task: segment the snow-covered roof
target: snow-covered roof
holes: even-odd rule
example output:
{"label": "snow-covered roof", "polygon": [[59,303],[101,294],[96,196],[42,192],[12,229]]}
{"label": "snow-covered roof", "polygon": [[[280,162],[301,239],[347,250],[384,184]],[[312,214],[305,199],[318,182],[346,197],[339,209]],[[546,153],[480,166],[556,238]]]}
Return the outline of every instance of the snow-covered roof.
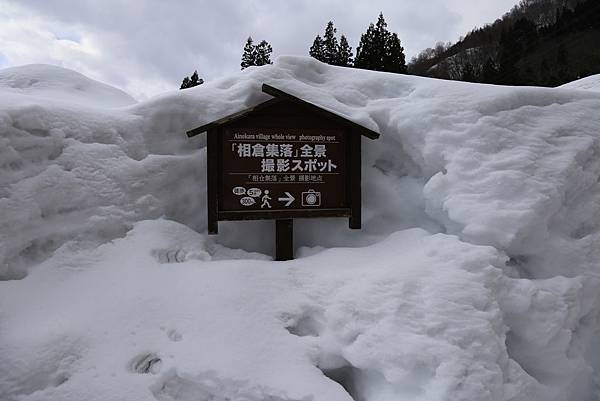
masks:
{"label": "snow-covered roof", "polygon": [[195,136],[222,125],[227,124],[247,116],[253,112],[267,108],[274,104],[284,101],[288,101],[306,108],[312,112],[320,115],[334,121],[339,124],[355,129],[361,134],[371,139],[379,139],[380,133],[352,120],[340,113],[325,107],[321,106],[279,89],[267,84],[262,84],[262,92],[266,93],[274,97],[255,106],[241,110],[203,125],[187,132],[188,137]]}

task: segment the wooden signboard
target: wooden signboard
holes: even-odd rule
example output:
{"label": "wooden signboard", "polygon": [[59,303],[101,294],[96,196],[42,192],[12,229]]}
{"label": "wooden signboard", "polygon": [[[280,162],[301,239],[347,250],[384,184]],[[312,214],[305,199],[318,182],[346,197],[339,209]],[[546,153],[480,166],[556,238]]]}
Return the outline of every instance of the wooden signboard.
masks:
{"label": "wooden signboard", "polygon": [[216,235],[218,231],[218,221],[270,219],[276,220],[276,260],[293,259],[293,218],[348,217],[351,229],[361,229],[361,134],[375,139],[378,134],[328,111],[264,84],[262,90],[276,97],[251,109],[229,116],[188,132],[189,137],[207,131],[208,233]]}

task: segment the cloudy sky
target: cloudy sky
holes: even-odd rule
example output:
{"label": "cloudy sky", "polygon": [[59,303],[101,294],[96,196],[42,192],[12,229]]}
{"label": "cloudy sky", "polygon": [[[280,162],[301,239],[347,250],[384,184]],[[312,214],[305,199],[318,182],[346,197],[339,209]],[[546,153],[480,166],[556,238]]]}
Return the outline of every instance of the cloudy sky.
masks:
{"label": "cloudy sky", "polygon": [[354,49],[370,22],[376,21],[379,12],[383,11],[389,29],[398,33],[408,59],[439,41],[453,41],[474,27],[493,21],[516,4],[517,0],[303,0],[83,0],[0,0],[0,68],[32,63],[46,63],[64,66],[123,89],[138,99],[143,99],[164,91],[178,88],[182,78],[196,69],[207,80],[239,70],[241,52],[248,34],[256,40],[266,39],[273,45],[273,57],[284,54],[306,55],[315,36],[322,33],[328,20],[334,20],[338,33],[345,33]]}

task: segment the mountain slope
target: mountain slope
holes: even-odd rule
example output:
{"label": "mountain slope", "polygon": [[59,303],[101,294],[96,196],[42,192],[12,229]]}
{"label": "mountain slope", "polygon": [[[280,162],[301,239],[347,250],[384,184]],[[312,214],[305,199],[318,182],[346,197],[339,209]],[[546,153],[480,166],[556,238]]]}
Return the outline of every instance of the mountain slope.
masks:
{"label": "mountain slope", "polygon": [[427,49],[412,60],[409,66],[409,72],[413,74],[448,79],[497,84],[549,86],[553,87],[587,75],[599,73],[600,53],[596,44],[600,38],[600,3],[594,0],[572,0],[568,1],[546,0],[523,0],[508,13],[493,23],[472,31],[455,44],[439,44],[433,49]]}

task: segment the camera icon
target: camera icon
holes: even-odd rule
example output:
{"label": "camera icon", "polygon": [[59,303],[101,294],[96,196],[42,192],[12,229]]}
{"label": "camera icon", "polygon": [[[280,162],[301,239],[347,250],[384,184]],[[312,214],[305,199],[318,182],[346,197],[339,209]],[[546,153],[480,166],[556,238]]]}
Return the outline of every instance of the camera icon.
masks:
{"label": "camera icon", "polygon": [[301,201],[302,206],[309,207],[317,207],[321,206],[321,192],[313,191],[315,190],[311,189],[305,192],[302,192]]}

